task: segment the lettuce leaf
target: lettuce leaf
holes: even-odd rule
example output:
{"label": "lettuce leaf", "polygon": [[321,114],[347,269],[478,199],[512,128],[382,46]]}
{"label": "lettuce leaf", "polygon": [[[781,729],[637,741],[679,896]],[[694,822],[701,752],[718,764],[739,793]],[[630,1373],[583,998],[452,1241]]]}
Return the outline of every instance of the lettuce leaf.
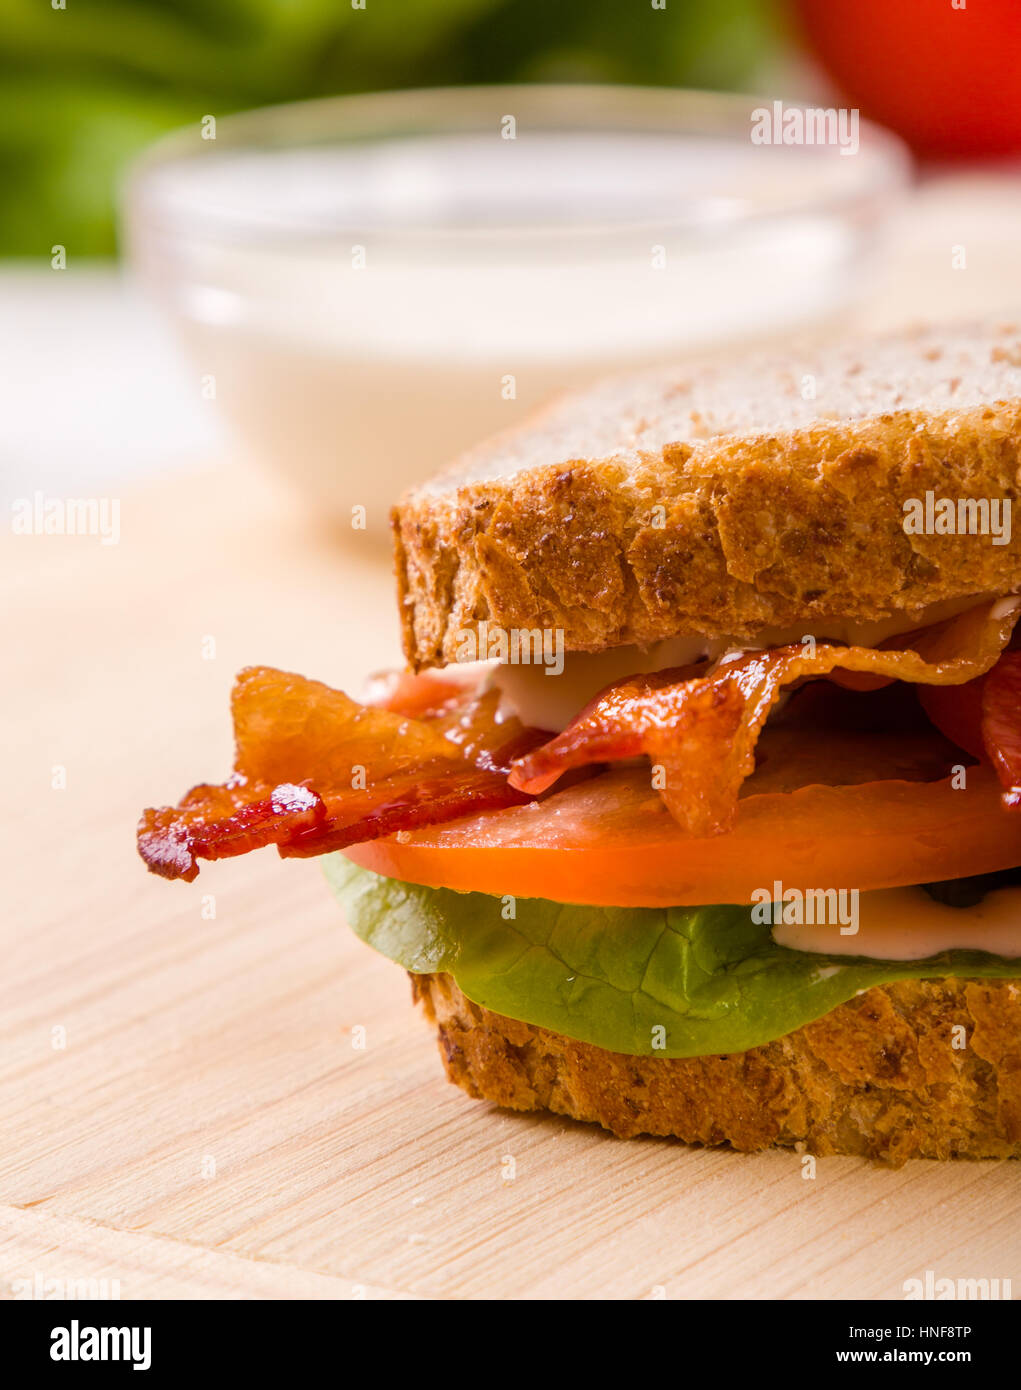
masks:
{"label": "lettuce leaf", "polygon": [[469,999],[498,1013],[624,1054],[686,1057],[743,1051],[784,1035],[820,1017],[864,989],[905,978],[964,977],[1021,977],[1021,962],[974,951],[949,951],[925,961],[892,962],[800,952],[774,944],[769,925],[753,923],[748,906],[608,908],[562,904],[542,899],[508,899],[402,883],[361,869],[338,853],[324,857],[324,870],[353,930],[370,946],[414,973],[449,972]]}

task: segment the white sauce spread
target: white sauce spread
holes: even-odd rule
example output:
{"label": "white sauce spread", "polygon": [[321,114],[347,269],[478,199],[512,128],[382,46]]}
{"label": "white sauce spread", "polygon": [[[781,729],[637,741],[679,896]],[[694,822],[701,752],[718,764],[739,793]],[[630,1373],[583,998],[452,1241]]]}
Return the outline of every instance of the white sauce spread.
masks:
{"label": "white sauce spread", "polygon": [[971,908],[953,908],[935,901],[920,887],[905,887],[860,893],[859,906],[859,929],[857,935],[841,935],[839,925],[775,925],[771,931],[777,944],[801,951],[899,961],[921,960],[950,949],[967,949],[987,952],[1009,958],[1021,958],[1021,886],[997,889]]}
{"label": "white sauce spread", "polygon": [[[518,714],[524,723],[559,733],[595,694],[614,681],[633,674],[689,665],[706,657],[715,660],[733,651],[756,650],[798,642],[810,632],[819,640],[830,639],[841,644],[871,647],[889,638],[944,620],[990,599],[980,595],[927,606],[922,610],[868,623],[858,623],[842,618],[818,619],[790,628],[766,627],[747,640],[730,638],[710,639],[700,635],[668,639],[647,648],[620,646],[597,653],[566,652],[563,672],[557,676],[539,664],[501,665],[494,663],[471,663],[473,669],[486,665],[507,706]],[[446,675],[456,668],[446,667]]]}

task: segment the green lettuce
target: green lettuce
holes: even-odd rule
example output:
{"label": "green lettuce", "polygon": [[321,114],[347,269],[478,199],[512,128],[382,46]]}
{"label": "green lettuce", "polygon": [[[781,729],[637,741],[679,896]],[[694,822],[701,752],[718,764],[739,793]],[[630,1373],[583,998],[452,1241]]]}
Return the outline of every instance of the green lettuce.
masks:
{"label": "green lettuce", "polygon": [[500,1014],[624,1054],[684,1057],[743,1051],[782,1036],[817,1019],[866,988],[908,978],[1021,976],[1021,962],[974,951],[949,951],[924,961],[894,962],[800,952],[774,944],[769,925],[753,923],[748,906],[613,908],[561,904],[543,899],[509,899],[402,883],[357,867],[339,853],[324,858],[325,873],[354,931],[370,946],[414,973],[450,972],[467,998]]}

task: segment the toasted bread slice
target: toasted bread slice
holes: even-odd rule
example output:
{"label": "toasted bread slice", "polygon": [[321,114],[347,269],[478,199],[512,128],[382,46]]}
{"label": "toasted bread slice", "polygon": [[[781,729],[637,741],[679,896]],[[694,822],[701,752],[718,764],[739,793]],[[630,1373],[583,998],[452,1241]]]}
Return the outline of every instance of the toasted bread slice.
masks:
{"label": "toasted bread slice", "polygon": [[[493,1013],[467,1000],[449,975],[411,975],[414,994],[438,1028],[439,1047],[449,1078],[472,1095],[515,1110],[545,1110],[597,1123],[621,1137],[649,1134],[750,1151],[773,1146],[805,1148],[818,1155],[860,1155],[898,1165],[913,1157],[1021,1157],[1021,1071],[1018,1067],[1021,990],[1016,980],[907,980],[871,989],[785,1037],[743,1053],[686,1059],[625,1056]],[[969,1042],[965,1049],[951,1047],[952,1034],[959,1025]]]}
{"label": "toasted bread slice", "polygon": [[1021,486],[1021,323],[916,331],[781,362],[760,357],[711,367],[680,367],[612,380],[560,400],[525,427],[496,438],[402,499],[392,514],[406,656],[415,668],[457,661],[464,631],[486,620],[492,629],[562,629],[566,650],[595,651],[629,642],[643,645],[674,636],[750,638],[763,627],[797,625],[825,637],[825,619],[868,622],[917,613],[929,604],[1006,591],[1021,583],[1021,536],[996,544],[992,534],[907,534],[904,504],[933,498],[1016,499]]}

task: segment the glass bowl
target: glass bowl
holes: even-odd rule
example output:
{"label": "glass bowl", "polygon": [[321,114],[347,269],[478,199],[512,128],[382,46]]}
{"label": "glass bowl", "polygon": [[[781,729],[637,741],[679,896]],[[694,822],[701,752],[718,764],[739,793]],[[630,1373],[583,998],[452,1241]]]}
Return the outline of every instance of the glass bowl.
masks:
{"label": "glass bowl", "polygon": [[291,476],[320,513],[354,536],[385,537],[388,506],[401,491],[553,394],[613,370],[727,351],[736,343],[784,341],[792,331],[833,322],[868,286],[883,223],[910,174],[906,155],[897,140],[862,121],[854,153],[835,144],[761,144],[751,134],[772,104],[754,98],[657,89],[537,85],[423,90],[337,98],[245,113],[172,135],[154,147],[132,171],[125,198],[125,228],[130,257],[178,330],[196,366],[196,390],[214,397],[252,453]]}

